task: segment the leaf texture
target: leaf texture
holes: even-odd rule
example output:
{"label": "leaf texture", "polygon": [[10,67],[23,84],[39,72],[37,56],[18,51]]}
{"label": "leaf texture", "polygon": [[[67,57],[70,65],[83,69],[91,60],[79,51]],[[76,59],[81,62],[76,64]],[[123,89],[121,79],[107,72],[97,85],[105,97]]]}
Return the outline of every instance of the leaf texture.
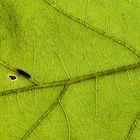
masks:
{"label": "leaf texture", "polygon": [[[0,139],[5,140],[99,140],[139,140],[140,136],[140,38],[140,4],[139,0],[118,0],[114,1],[104,0],[58,0],[60,1],[52,0],[1,0],[1,35],[0,58]],[[14,76],[17,78],[12,80],[9,76]]]}

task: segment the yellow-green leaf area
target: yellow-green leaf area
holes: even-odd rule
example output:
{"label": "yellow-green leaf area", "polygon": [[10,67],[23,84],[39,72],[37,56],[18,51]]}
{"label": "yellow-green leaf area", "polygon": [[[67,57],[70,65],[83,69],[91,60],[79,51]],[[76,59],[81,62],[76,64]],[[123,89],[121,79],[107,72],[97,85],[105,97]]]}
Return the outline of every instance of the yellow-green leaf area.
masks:
{"label": "yellow-green leaf area", "polygon": [[72,0],[68,1],[64,0],[19,0],[1,0],[1,35],[0,58],[0,139],[5,140],[97,140],[139,140],[140,136],[140,39],[140,13],[140,2],[137,0],[123,0],[119,1],[99,0]]}

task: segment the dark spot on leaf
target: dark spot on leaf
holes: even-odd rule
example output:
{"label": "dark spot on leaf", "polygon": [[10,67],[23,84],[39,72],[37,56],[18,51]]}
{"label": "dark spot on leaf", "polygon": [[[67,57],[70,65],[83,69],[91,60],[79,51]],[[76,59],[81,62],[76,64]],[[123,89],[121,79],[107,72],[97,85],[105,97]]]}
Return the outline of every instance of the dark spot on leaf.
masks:
{"label": "dark spot on leaf", "polygon": [[11,75],[8,77],[12,80],[16,80],[17,77],[15,75]]}
{"label": "dark spot on leaf", "polygon": [[30,78],[32,76],[30,75],[26,72],[20,69],[17,69],[17,72],[21,75],[27,77],[25,78]]}

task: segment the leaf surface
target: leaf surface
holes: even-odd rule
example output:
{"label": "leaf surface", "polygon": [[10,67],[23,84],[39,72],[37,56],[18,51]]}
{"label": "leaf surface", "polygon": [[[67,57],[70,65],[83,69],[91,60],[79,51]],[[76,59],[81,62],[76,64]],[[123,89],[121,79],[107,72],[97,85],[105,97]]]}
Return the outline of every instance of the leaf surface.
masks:
{"label": "leaf surface", "polygon": [[[140,13],[140,3],[138,0],[132,1],[123,0],[119,1],[87,0],[69,0],[71,1],[61,0],[57,1],[53,0],[1,0],[1,35],[0,60],[0,139],[5,140],[40,140],[95,140],[138,140],[140,137],[140,39]],[[8,76],[16,76],[14,81]],[[25,72],[19,73],[17,70],[19,69]]]}

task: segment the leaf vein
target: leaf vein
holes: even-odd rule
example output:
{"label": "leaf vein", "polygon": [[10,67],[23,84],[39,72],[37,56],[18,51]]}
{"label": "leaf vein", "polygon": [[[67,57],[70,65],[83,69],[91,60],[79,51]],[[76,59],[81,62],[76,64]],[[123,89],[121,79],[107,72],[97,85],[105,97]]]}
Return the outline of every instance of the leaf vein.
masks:
{"label": "leaf vein", "polygon": [[24,91],[28,91],[38,89],[47,88],[52,87],[63,86],[67,84],[68,85],[72,85],[80,82],[89,80],[94,79],[101,77],[107,76],[122,72],[125,72],[129,70],[132,70],[140,68],[140,62],[136,63],[124,66],[111,69],[98,72],[94,73],[89,73],[91,74],[86,75],[71,79],[58,81],[54,82],[47,83],[40,85],[30,86],[17,89],[4,91],[0,92],[0,96],[11,95],[9,94],[24,92]]}
{"label": "leaf vein", "polygon": [[119,44],[124,47],[131,52],[140,59],[140,53],[139,51],[135,49],[127,43],[123,41],[118,38],[107,33],[107,32],[100,29],[91,25],[84,21],[66,12],[60,8],[56,6],[56,5],[52,3],[47,1],[48,0],[43,0],[44,2],[52,7],[65,16],[76,22],[77,22],[82,25],[92,30],[105,37],[117,43],[118,44]]}
{"label": "leaf vein", "polygon": [[27,138],[37,127],[48,115],[56,106],[62,98],[66,91],[68,87],[69,86],[65,85],[64,86],[62,90],[59,95],[49,108],[42,114],[39,118],[31,127],[25,134],[21,139],[22,140],[28,139]]}
{"label": "leaf vein", "polygon": [[127,135],[126,139],[124,140],[130,140],[132,135],[134,131],[134,129],[136,129],[138,122],[140,119],[140,111],[135,118],[132,125],[131,126]]}

